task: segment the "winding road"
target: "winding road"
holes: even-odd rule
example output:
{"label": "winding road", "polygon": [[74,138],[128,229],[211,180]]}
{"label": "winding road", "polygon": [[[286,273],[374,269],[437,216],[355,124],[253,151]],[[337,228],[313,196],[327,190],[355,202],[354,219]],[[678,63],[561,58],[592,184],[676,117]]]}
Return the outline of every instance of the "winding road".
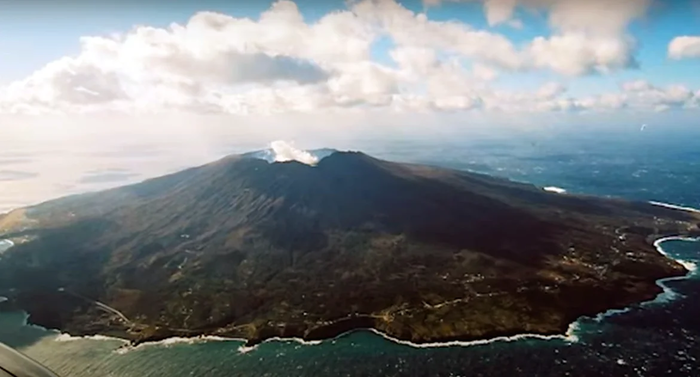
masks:
{"label": "winding road", "polygon": [[64,288],[59,288],[58,291],[66,293],[74,296],[89,302],[95,305],[100,309],[106,312],[113,314],[117,316],[124,322],[128,325],[132,326],[136,324],[132,321],[120,311],[108,305],[103,303],[86,297],[74,292],[69,291]]}

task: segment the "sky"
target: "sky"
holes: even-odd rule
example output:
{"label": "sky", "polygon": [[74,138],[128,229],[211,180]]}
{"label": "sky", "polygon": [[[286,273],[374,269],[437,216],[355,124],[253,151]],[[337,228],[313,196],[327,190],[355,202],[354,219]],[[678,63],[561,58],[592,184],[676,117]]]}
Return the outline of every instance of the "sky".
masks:
{"label": "sky", "polygon": [[639,129],[643,123],[657,127],[700,127],[700,2],[695,0],[356,0],[238,1],[75,0],[0,0],[0,167],[0,203],[7,208],[96,186],[140,178],[211,160],[228,151],[263,146],[276,139],[296,140],[303,147],[358,145],[360,139],[453,138],[486,129],[494,132],[551,131],[557,127],[591,130]]}
{"label": "sky", "polygon": [[462,111],[526,113],[552,111],[569,113],[615,111],[693,111],[700,106],[700,5],[699,1],[623,0],[433,0],[416,1],[374,0],[329,1],[311,0],[287,1],[181,1],[170,4],[157,1],[72,1],[57,3],[37,0],[0,1],[0,114],[81,114],[114,111],[133,114],[174,112],[258,115],[376,109],[394,112],[439,112]]}

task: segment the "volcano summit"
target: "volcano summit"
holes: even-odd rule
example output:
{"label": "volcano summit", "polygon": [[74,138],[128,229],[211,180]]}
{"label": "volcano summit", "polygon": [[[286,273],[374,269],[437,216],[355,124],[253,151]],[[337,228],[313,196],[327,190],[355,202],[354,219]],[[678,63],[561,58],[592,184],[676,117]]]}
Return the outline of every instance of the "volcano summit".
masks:
{"label": "volcano summit", "polygon": [[0,215],[0,237],[16,244],[0,256],[0,295],[8,297],[14,307],[30,312],[30,322],[76,335],[99,334],[118,336],[139,342],[173,336],[213,335],[248,339],[251,344],[276,336],[324,339],[358,328],[372,328],[400,339],[421,342],[479,339],[521,333],[560,334],[577,318],[651,299],[661,291],[655,280],[687,273],[681,265],[659,254],[651,243],[668,234],[698,235],[699,215],[645,203],[553,193],[534,186],[473,173],[379,160],[359,152],[330,152],[312,166],[295,161],[269,162],[249,155],[230,156],[210,164],[125,187],[59,199]]}

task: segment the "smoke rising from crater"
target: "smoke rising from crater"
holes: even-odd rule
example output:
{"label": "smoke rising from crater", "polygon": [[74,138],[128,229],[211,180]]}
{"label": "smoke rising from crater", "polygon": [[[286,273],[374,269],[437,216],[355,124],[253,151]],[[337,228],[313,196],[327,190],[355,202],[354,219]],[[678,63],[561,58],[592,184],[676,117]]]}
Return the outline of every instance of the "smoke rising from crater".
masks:
{"label": "smoke rising from crater", "polygon": [[307,151],[296,148],[292,143],[280,140],[269,143],[274,155],[274,161],[279,162],[296,161],[313,166],[319,162],[319,158]]}

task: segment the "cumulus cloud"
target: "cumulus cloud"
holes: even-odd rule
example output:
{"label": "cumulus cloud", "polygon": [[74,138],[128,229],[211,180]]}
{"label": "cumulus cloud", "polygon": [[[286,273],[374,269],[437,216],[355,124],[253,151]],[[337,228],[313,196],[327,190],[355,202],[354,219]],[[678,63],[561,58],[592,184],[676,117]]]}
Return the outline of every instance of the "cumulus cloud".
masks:
{"label": "cumulus cloud", "polygon": [[633,43],[625,38],[617,37],[591,37],[581,33],[567,33],[546,38],[538,36],[528,47],[527,51],[530,56],[533,66],[541,68],[548,68],[565,75],[576,76],[592,73],[606,73],[636,66],[637,64],[632,54],[633,48]]}
{"label": "cumulus cloud", "polygon": [[700,107],[700,91],[695,92],[683,85],[678,84],[660,87],[643,80],[621,83],[619,92],[606,93],[598,95],[577,98],[566,96],[567,90],[566,86],[556,82],[547,83],[532,92],[496,91],[484,92],[481,97],[484,108],[506,112],[563,112],[570,113],[619,111],[625,109],[636,112],[661,112],[676,109],[687,109]]}
{"label": "cumulus cloud", "polygon": [[491,81],[497,78],[500,73],[495,69],[486,65],[475,63],[472,69],[474,77],[480,80],[487,81]]}
{"label": "cumulus cloud", "polygon": [[[119,36],[96,36],[82,38],[80,54],[52,62],[25,79],[13,83],[0,93],[0,108],[6,112],[21,112],[29,108],[36,112],[87,110],[97,104],[110,104],[112,109],[130,108],[147,111],[154,108],[175,108],[201,112],[246,111],[250,100],[261,95],[276,98],[295,93],[315,97],[332,76],[342,76],[347,67],[366,60],[373,37],[372,32],[350,12],[331,13],[314,23],[306,23],[293,1],[278,1],[256,21],[210,12],[201,12],[193,15],[185,25],[173,24],[166,28],[139,26]],[[320,85],[315,89],[297,89],[298,87]]]}
{"label": "cumulus cloud", "polygon": [[494,25],[508,21],[513,17],[514,9],[518,0],[484,0],[484,6],[487,18],[489,25]]}
{"label": "cumulus cloud", "polygon": [[[508,22],[522,23],[513,17],[518,6],[531,10],[542,11],[547,14],[550,26],[554,32],[551,36],[538,37],[526,46],[520,67],[532,67],[552,70],[565,75],[576,76],[593,73],[605,73],[635,67],[637,63],[634,57],[636,43],[625,31],[630,22],[645,15],[651,4],[651,0],[515,0],[449,0],[457,2],[478,1],[482,2],[488,23],[492,26]],[[431,1],[425,5],[438,5],[440,1]]]}
{"label": "cumulus cloud", "polygon": [[617,110],[625,108],[635,111],[642,111],[663,112],[675,109],[688,109],[700,106],[700,97],[686,86],[677,84],[660,87],[643,80],[628,81],[621,84],[621,91],[617,93],[608,93],[579,99],[575,101],[577,108],[583,111],[606,111]]}
{"label": "cumulus cloud", "polygon": [[530,45],[528,50],[536,67],[547,67],[564,74],[574,76],[597,72],[604,73],[635,67],[637,63],[634,57],[636,42],[627,34],[626,29],[630,22],[644,15],[651,4],[651,0],[621,0],[617,1],[597,0],[521,0],[522,4],[527,7],[547,9],[549,16],[549,23],[555,32],[553,36],[536,38]]}
{"label": "cumulus cloud", "polygon": [[694,93],[689,89],[683,85],[672,85],[662,88],[649,84],[647,88],[645,89],[632,92],[628,101],[637,107],[646,108],[652,108],[658,111],[665,111],[674,108],[683,108],[690,105],[694,99]]}
{"label": "cumulus cloud", "polygon": [[496,90],[487,92],[482,95],[483,107],[489,110],[494,110],[511,113],[530,112],[573,112],[581,109],[575,99],[569,98],[563,96],[567,89],[563,84],[554,82],[548,82],[533,91],[514,91]]}
{"label": "cumulus cloud", "polygon": [[[79,54],[55,60],[27,77],[0,88],[0,113],[86,113],[104,111],[136,113],[180,112],[238,114],[266,114],[363,110],[379,107],[397,111],[451,111],[479,109],[501,111],[588,111],[647,106],[651,109],[695,106],[698,97],[689,89],[657,88],[648,83],[626,83],[621,92],[583,98],[567,98],[565,85],[544,82],[542,87],[526,93],[500,87],[502,77],[517,77],[539,69],[563,76],[606,74],[636,66],[635,54],[636,42],[627,32],[628,24],[646,13],[651,0],[481,0],[490,26],[522,22],[516,18],[518,7],[546,13],[551,33],[518,44],[491,29],[482,30],[458,21],[436,21],[393,0],[357,0],[348,2],[347,9],[332,12],[312,22],[305,19],[293,1],[277,1],[257,19],[241,18],[214,12],[197,12],[184,24],[174,23],[167,27],[138,26],[119,35],[82,37]],[[393,42],[388,53],[394,64],[373,60],[372,47],[383,37]],[[669,47],[670,56],[691,56],[694,46],[685,39],[677,39]],[[425,5],[438,6],[440,1],[431,0]]]}
{"label": "cumulus cloud", "polygon": [[391,103],[394,94],[398,94],[398,88],[397,79],[393,71],[374,63],[366,62],[346,68],[343,73],[328,81],[328,86],[332,94],[333,93],[337,103],[344,106],[356,104],[381,105],[387,105]]}
{"label": "cumulus cloud", "polygon": [[630,92],[637,92],[646,91],[652,89],[653,86],[647,81],[645,80],[637,80],[633,81],[623,82],[622,87],[625,91]]}
{"label": "cumulus cloud", "polygon": [[556,82],[549,82],[540,87],[535,94],[540,98],[547,99],[551,99],[557,97],[566,91],[566,87],[560,83]]}
{"label": "cumulus cloud", "polygon": [[696,58],[700,58],[700,36],[681,36],[673,39],[670,43],[668,47],[668,56],[673,59]]}
{"label": "cumulus cloud", "polygon": [[380,33],[390,36],[395,44],[404,47],[436,49],[464,56],[505,68],[516,69],[522,66],[522,58],[512,42],[502,35],[481,30],[477,30],[468,25],[455,21],[432,21],[423,13],[417,14],[393,0],[364,0],[352,5],[352,11],[362,19],[374,26]]}
{"label": "cumulus cloud", "polygon": [[[489,25],[495,25],[512,20],[515,14],[515,10],[519,6],[527,9],[546,12],[551,26],[561,31],[573,31],[607,35],[618,34],[624,31],[629,22],[646,14],[653,0],[619,0],[615,1],[603,0],[445,0],[452,2],[482,2]],[[443,1],[437,0],[423,1],[428,6],[437,6]]]}

